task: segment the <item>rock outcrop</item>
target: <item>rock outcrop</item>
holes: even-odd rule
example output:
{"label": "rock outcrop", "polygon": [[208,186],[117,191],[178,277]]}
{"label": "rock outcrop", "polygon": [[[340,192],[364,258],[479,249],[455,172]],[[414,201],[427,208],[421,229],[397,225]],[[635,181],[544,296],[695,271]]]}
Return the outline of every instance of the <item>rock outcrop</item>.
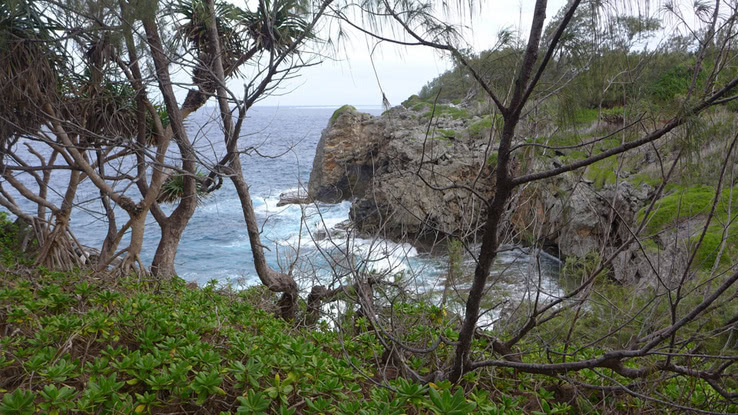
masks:
{"label": "rock outcrop", "polygon": [[629,228],[634,223],[637,212],[648,199],[651,188],[645,184],[637,187],[626,181],[607,185],[600,189],[596,189],[587,182],[573,180],[572,176],[562,176],[554,182],[545,184],[523,193],[513,218],[513,223],[518,230],[534,234],[533,236],[557,247],[561,255],[582,257],[605,246],[617,246],[630,237]]}
{"label": "rock outcrop", "polygon": [[360,113],[350,108],[343,110],[324,131],[317,148],[309,185],[309,197],[314,200],[333,203],[343,200],[352,200],[351,218],[360,231],[367,233],[378,232],[392,239],[415,238],[434,238],[438,232],[463,237],[471,235],[478,229],[480,214],[484,212],[484,204],[473,192],[488,198],[493,187],[492,167],[485,156],[486,140],[473,140],[461,133],[467,123],[445,116],[433,122],[432,128],[428,127],[429,120],[417,112],[398,106],[379,118]]}
{"label": "rock outcrop", "polygon": [[[430,125],[423,113],[397,106],[379,118],[343,107],[323,132],[318,146],[310,179],[308,196],[310,200],[333,203],[345,200],[352,200],[351,219],[360,232],[380,235],[385,238],[431,242],[440,235],[466,239],[475,238],[483,223],[487,200],[493,195],[496,148],[489,148],[487,134],[471,133],[473,124],[479,124],[479,118],[464,120],[441,116]],[[597,186],[577,174],[566,174],[553,179],[527,185],[512,201],[509,213],[511,226],[501,230],[524,242],[528,240],[544,241],[563,257],[584,257],[593,251],[607,256],[628,239],[638,211],[645,205],[653,189],[646,184],[635,186],[625,180]],[[634,244],[619,254],[613,264],[613,278],[629,284],[652,278],[654,273],[648,268],[653,262]],[[524,161],[529,168],[543,170],[556,159],[540,157]]]}

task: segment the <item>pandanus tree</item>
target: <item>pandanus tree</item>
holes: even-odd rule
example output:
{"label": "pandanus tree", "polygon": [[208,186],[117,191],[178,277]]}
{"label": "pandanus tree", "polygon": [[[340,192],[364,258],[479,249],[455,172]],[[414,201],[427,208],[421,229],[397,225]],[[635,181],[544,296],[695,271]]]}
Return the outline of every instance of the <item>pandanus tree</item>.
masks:
{"label": "pandanus tree", "polygon": [[[303,19],[308,11],[303,3],[293,0],[283,0],[271,1],[258,1],[255,11],[246,10],[225,2],[216,2],[214,6],[214,17],[218,38],[218,42],[225,78],[230,79],[240,74],[243,65],[258,60],[263,52],[280,53],[286,51],[295,40],[301,36],[312,37],[308,30],[308,22]],[[206,22],[209,16],[206,1],[202,0],[187,1],[181,0],[174,5],[173,11],[181,17],[177,31],[177,39],[197,58],[193,72],[193,81],[197,89],[190,89],[183,107],[186,114],[197,109],[214,94],[216,85],[213,77],[214,51],[208,42]]]}
{"label": "pandanus tree", "polygon": [[[292,0],[280,1],[260,0],[255,12],[241,11],[233,14],[240,17],[237,23],[244,27],[244,36],[248,38],[250,47],[248,53],[235,60],[253,57],[255,66],[264,65],[255,70],[255,75],[249,79],[242,98],[235,100],[225,84],[234,69],[229,62],[232,52],[220,49],[228,43],[223,41],[216,6],[214,0],[206,0],[208,18],[205,22],[208,42],[204,45],[190,41],[201,50],[206,50],[214,57],[211,68],[215,81],[216,93],[224,134],[226,154],[212,171],[229,176],[237,191],[248,232],[251,249],[257,274],[261,282],[270,290],[282,294],[278,304],[282,318],[291,318],[295,316],[299,288],[292,276],[293,266],[286,272],[277,271],[267,264],[248,184],[244,179],[238,142],[247,111],[253,104],[266,95],[289,74],[307,64],[305,60],[299,59],[298,48],[311,38],[314,27],[324,13],[331,0],[321,2],[310,20],[306,20],[307,10],[298,2]],[[234,122],[231,105],[235,105],[238,119]]]}
{"label": "pandanus tree", "polygon": [[[195,210],[199,197],[217,189],[225,176],[221,169],[237,158],[238,150],[230,145],[226,155],[213,167],[199,161],[183,120],[206,103],[218,87],[250,68],[252,73],[244,77],[251,89],[244,101],[247,108],[266,95],[290,72],[298,46],[309,37],[311,26],[301,18],[307,10],[293,1],[261,2],[251,12],[221,1],[210,13],[207,2],[196,0],[165,4],[121,1],[116,4],[102,1],[73,6],[40,1],[23,1],[0,4],[3,49],[2,64],[6,100],[17,100],[2,107],[3,137],[17,136],[16,126],[24,125],[24,132],[51,154],[38,169],[18,157],[1,173],[17,192],[40,207],[38,217],[44,217],[43,209],[65,213],[54,218],[59,234],[66,232],[78,187],[84,180],[98,188],[108,229],[100,254],[99,269],[104,269],[117,257],[123,255],[119,268],[124,273],[135,265],[143,271],[140,255],[147,216],[151,213],[163,232],[150,268],[158,276],[175,275],[174,262],[181,235]],[[45,200],[47,178],[55,170],[66,170],[70,176],[66,189],[55,191],[64,195],[61,208]],[[192,82],[185,101],[178,102],[170,70],[172,66],[191,69]],[[40,187],[38,193],[26,188],[12,173],[20,170],[33,177]],[[20,216],[24,214],[10,193],[3,192],[2,204]],[[44,242],[40,258],[58,258],[58,249]],[[177,24],[174,33],[162,31],[159,18],[172,19]],[[57,68],[57,55],[74,54],[66,69]],[[214,19],[217,42],[212,45],[208,30],[210,17]],[[158,106],[146,90],[154,87],[163,102]],[[121,208],[129,217],[122,223],[116,223],[116,213]],[[47,14],[65,23],[49,28]],[[3,139],[4,155],[10,154],[13,143]],[[68,248],[70,264],[81,251]],[[219,79],[214,67],[217,59],[224,69]],[[128,233],[131,244],[120,250],[119,245]],[[160,203],[172,203],[171,213],[166,214]],[[48,168],[57,157],[64,163]],[[176,154],[169,149],[171,143],[177,146]],[[116,160],[127,160],[126,168]],[[64,83],[56,78],[65,73]],[[139,200],[132,189],[139,189]],[[277,69],[286,71],[275,77]],[[180,43],[166,38],[171,35]],[[43,218],[39,223],[52,223]]]}
{"label": "pandanus tree", "polygon": [[[181,108],[173,109],[174,103],[167,104],[168,114],[178,111],[183,119],[204,105],[220,86],[239,75],[244,67],[250,64],[258,65],[264,53],[271,54],[272,58],[267,66],[274,69],[265,71],[257,70],[246,82],[253,87],[248,98],[248,107],[266,95],[277,67],[288,56],[295,52],[297,45],[309,36],[308,24],[301,20],[298,3],[290,1],[282,2],[260,2],[253,12],[222,2],[209,6],[204,0],[175,2],[172,9],[177,17],[176,37],[186,54],[193,56],[192,85]],[[223,177],[222,167],[233,161],[238,152],[233,146],[239,137],[234,136],[225,156],[214,166],[209,166],[210,172],[206,177],[197,177],[194,162],[196,156],[188,143],[177,140],[182,158],[182,195],[172,215],[166,217],[161,211],[151,210],[162,229],[162,238],[152,264],[152,271],[162,275],[173,275],[176,249],[183,231],[195,210],[198,193],[207,194],[219,188]],[[261,243],[257,241],[252,246],[257,262],[258,275],[266,275],[268,268],[263,257]],[[166,57],[161,55],[157,64],[157,52],[152,51],[160,82],[165,73]],[[155,28],[152,22],[144,25],[150,38]],[[208,30],[211,18],[213,22],[213,35],[217,40],[212,42]],[[220,76],[215,68],[217,61],[223,69]],[[242,171],[230,174],[231,178],[239,176],[242,181]],[[164,93],[165,101],[176,101],[174,96],[169,97]],[[274,55],[278,56],[275,64]]]}
{"label": "pandanus tree", "polygon": [[[111,96],[104,93],[103,79],[99,71],[87,70],[87,76],[75,76],[73,65],[88,68],[92,62],[102,63],[105,59],[94,46],[89,47],[88,54],[82,57],[82,62],[74,62],[67,47],[63,45],[59,35],[65,28],[59,22],[50,6],[38,1],[22,0],[3,3],[0,8],[0,94],[3,100],[0,111],[0,171],[4,180],[17,194],[37,205],[35,216],[25,213],[9,191],[0,187],[2,194],[1,204],[33,226],[39,247],[36,263],[52,267],[66,268],[79,263],[79,246],[69,232],[69,222],[77,187],[83,178],[74,162],[63,166],[53,166],[60,155],[70,161],[69,154],[63,143],[46,135],[42,127],[52,130],[51,125],[65,118],[77,126],[114,128],[128,125],[127,120],[117,123],[111,120],[103,123],[91,113],[101,114],[111,110],[109,106],[97,104]],[[57,205],[48,200],[49,185],[53,171],[60,167],[70,171],[66,189],[62,192],[62,202]],[[20,142],[36,160],[23,160],[15,149]],[[29,136],[49,145],[41,151],[22,139]],[[19,171],[31,176],[32,186],[18,179]],[[90,135],[81,131],[74,131],[75,136],[90,140]]]}
{"label": "pandanus tree", "polygon": [[35,2],[22,1],[20,2],[3,2],[0,6],[0,80],[0,94],[2,101],[0,108],[0,141],[4,141],[22,132],[37,130],[43,124],[44,116],[35,103],[39,100],[56,100],[59,90],[58,74],[63,71],[64,58],[63,51],[53,39],[52,34],[55,24],[42,13]]}

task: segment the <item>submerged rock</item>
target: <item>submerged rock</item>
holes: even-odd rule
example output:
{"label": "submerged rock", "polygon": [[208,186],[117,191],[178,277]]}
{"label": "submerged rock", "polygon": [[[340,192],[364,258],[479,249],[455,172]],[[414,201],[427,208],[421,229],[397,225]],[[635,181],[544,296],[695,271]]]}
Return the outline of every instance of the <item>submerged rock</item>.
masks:
{"label": "submerged rock", "polygon": [[300,189],[292,191],[285,192],[280,194],[278,204],[275,206],[280,207],[292,204],[304,204],[311,203],[311,200],[306,192]]}

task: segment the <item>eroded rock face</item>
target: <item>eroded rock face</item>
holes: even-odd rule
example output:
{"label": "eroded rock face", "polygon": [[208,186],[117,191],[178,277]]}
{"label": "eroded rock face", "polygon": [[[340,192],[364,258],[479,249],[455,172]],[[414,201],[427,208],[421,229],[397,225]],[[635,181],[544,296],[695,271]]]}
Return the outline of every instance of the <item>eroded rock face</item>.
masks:
{"label": "eroded rock face", "polygon": [[473,190],[483,197],[489,197],[493,188],[492,168],[486,162],[484,140],[472,140],[451,133],[464,128],[465,123],[459,120],[443,119],[434,124],[436,133],[427,136],[428,120],[405,108],[398,107],[381,117],[375,117],[349,109],[342,112],[323,133],[317,149],[309,185],[309,195],[314,200],[333,203],[343,200],[353,200],[350,216],[361,232],[380,233],[386,237],[396,239],[432,236],[439,232],[463,237],[474,233],[480,225],[480,214],[484,214],[484,203],[472,194]]}
{"label": "eroded rock face", "polygon": [[[318,146],[309,185],[309,199],[325,202],[352,201],[350,218],[359,231],[393,239],[433,240],[439,235],[452,235],[457,238],[471,239],[478,234],[486,216],[486,205],[483,201],[492,198],[495,186],[491,153],[495,151],[484,138],[474,139],[464,132],[471,122],[441,117],[429,130],[428,119],[415,112],[398,106],[379,118],[346,109],[324,131]],[[606,258],[628,239],[638,211],[647,202],[651,189],[647,185],[634,186],[624,180],[598,188],[582,179],[581,174],[566,174],[553,179],[526,186],[510,203],[511,228],[501,229],[524,241],[530,238],[556,246],[561,257],[582,257],[591,252],[601,252]],[[614,278],[629,283],[654,280],[647,257],[632,246],[622,252],[613,263]],[[543,170],[551,166],[533,165],[532,169]],[[530,163],[550,163],[552,160],[534,160]]]}
{"label": "eroded rock face", "polygon": [[383,162],[377,158],[380,147],[387,141],[383,134],[384,127],[380,120],[368,114],[358,112],[349,108],[342,112],[335,121],[324,130],[317,147],[308,187],[309,196],[314,200],[330,203],[336,203],[343,200],[348,200],[363,194],[377,164]]}
{"label": "eroded rock face", "polygon": [[637,188],[625,181],[619,183],[606,186],[599,191],[584,183],[580,183],[572,187],[569,191],[559,192],[561,196],[550,201],[551,205],[550,221],[549,225],[551,234],[555,237],[555,242],[564,256],[584,257],[587,253],[598,250],[603,246],[617,246],[631,236],[627,228],[632,225],[637,212],[648,197],[648,188]]}
{"label": "eroded rock face", "polygon": [[[520,196],[518,208],[512,218],[514,228],[520,233],[528,233],[529,237],[544,241],[558,250],[559,256],[583,258],[592,252],[599,253],[604,257],[608,257],[625,242],[629,240],[636,220],[637,212],[647,203],[652,189],[647,185],[635,186],[626,181],[606,185],[602,189],[597,189],[589,183],[580,180],[579,175],[563,175],[550,182],[542,183]],[[645,259],[636,252],[636,246],[628,246],[612,264],[613,277],[623,282],[636,283],[643,278],[651,279],[652,274],[643,268]]]}

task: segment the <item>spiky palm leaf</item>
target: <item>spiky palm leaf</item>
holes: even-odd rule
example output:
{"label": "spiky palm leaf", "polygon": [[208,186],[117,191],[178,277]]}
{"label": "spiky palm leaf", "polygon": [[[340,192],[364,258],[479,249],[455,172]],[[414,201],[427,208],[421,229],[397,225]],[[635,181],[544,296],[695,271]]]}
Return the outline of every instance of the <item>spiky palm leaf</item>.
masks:
{"label": "spiky palm leaf", "polygon": [[[213,89],[215,85],[210,70],[214,56],[208,43],[207,28],[206,22],[208,17],[208,11],[206,3],[202,0],[178,0],[174,7],[174,12],[180,16],[180,26],[176,29],[178,39],[189,48],[198,59],[198,64],[194,71],[194,77],[195,83],[205,90],[209,91]],[[237,28],[238,17],[240,9],[230,3],[216,2],[215,7],[216,16],[215,17],[224,68],[227,73],[231,73],[239,58],[247,53],[245,47],[247,43],[241,36]]]}
{"label": "spiky palm leaf", "polygon": [[53,37],[53,30],[57,27],[44,13],[40,12],[34,1],[26,0],[8,2],[0,2],[0,80],[0,142],[16,134],[35,131],[39,128],[44,118],[40,105],[45,102],[54,101],[58,95],[57,72],[64,59],[64,52],[56,43]]}
{"label": "spiky palm leaf", "polygon": [[308,22],[302,17],[307,14],[304,5],[300,0],[261,0],[255,11],[244,11],[240,13],[247,32],[257,49],[280,53],[285,51],[297,38],[308,30]]}
{"label": "spiky palm leaf", "polygon": [[[185,174],[180,174],[170,173],[169,177],[163,183],[157,198],[157,203],[176,203],[184,196],[184,182]],[[201,172],[197,172],[196,175],[197,182],[196,183],[196,192],[199,204],[204,196],[201,180],[205,177],[205,174]]]}
{"label": "spiky palm leaf", "polygon": [[[296,38],[304,33],[309,25],[303,17],[308,13],[301,0],[260,0],[255,11],[244,10],[229,3],[215,2],[215,18],[223,60],[224,71],[227,77],[238,72],[238,67],[260,51],[266,51],[280,53],[286,51]],[[207,8],[204,0],[178,0],[173,11],[180,16],[180,25],[177,31],[179,40],[187,45],[200,61],[194,71],[194,80],[203,90],[212,91],[215,85],[213,81],[210,68],[214,56],[208,44],[206,20],[208,16]]]}

